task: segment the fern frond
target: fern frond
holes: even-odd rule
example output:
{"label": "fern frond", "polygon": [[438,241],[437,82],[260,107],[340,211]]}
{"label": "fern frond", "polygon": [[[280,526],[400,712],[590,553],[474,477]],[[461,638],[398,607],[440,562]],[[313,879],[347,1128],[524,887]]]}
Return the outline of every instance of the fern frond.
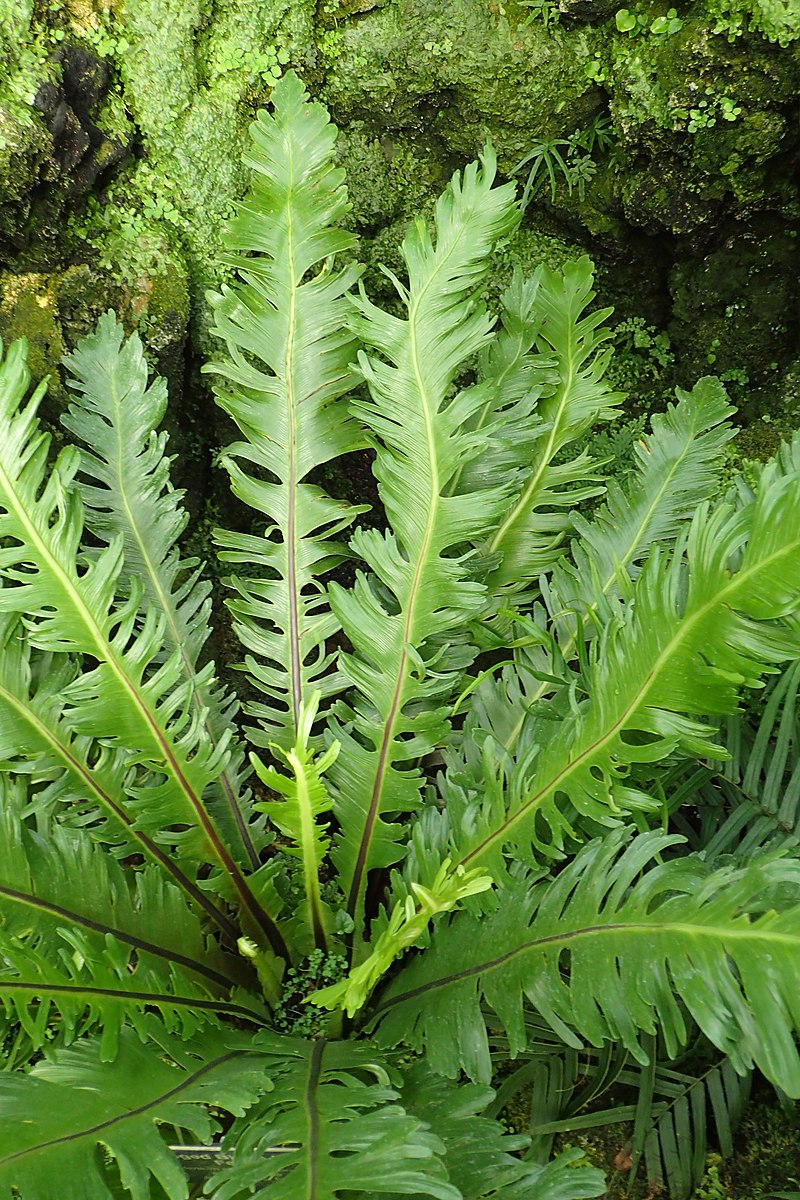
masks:
{"label": "fern frond", "polygon": [[[300,931],[301,941],[311,937],[313,946],[327,954],[330,931],[330,912],[321,897],[320,871],[331,840],[326,836],[328,826],[319,824],[319,819],[330,812],[332,805],[323,776],[338,755],[339,743],[333,742],[322,755],[315,759],[310,743],[313,724],[317,714],[320,693],[313,693],[307,706],[301,705],[298,715],[297,741],[290,750],[284,751],[278,746],[273,747],[279,759],[283,760],[292,772],[291,777],[281,773],[274,767],[266,766],[253,754],[251,759],[259,777],[275,795],[274,799],[259,802],[258,807],[268,815],[272,823],[291,843],[285,848],[288,856],[301,860],[305,901],[296,911]],[[312,945],[307,945],[302,948],[308,953]]]}
{"label": "fern frond", "polygon": [[158,431],[167,406],[166,382],[157,376],[148,386],[148,369],[138,334],[128,338],[111,311],[101,316],[96,329],[65,359],[68,386],[78,395],[60,421],[82,444],[78,481],[85,507],[85,528],[106,545],[121,535],[126,575],[135,577],[143,589],[143,598],[163,616],[162,656],[178,653],[183,676],[192,689],[191,703],[203,726],[205,739],[217,746],[228,736],[228,762],[218,779],[211,781],[207,801],[228,841],[252,869],[257,869],[264,836],[251,826],[250,795],[243,787],[244,750],[230,734],[236,705],[213,680],[205,689],[197,686],[199,657],[210,633],[210,585],[201,579],[197,561],[182,559],[177,544],[189,518],[181,506],[182,492],[172,489],[166,452],[167,433]]}
{"label": "fern frond", "polygon": [[[689,1073],[689,1065],[678,1070],[675,1064],[658,1060],[655,1038],[642,1038],[651,1059],[647,1065],[631,1064],[625,1050],[608,1042],[598,1051],[568,1048],[533,1058],[515,1073],[520,1083],[506,1092],[505,1103],[523,1088],[530,1096],[531,1157],[540,1162],[549,1161],[555,1136],[632,1123],[633,1135],[626,1142],[630,1155],[629,1188],[644,1163],[648,1186],[665,1185],[674,1200],[689,1200],[705,1173],[709,1126],[713,1124],[717,1144],[725,1157],[733,1152],[733,1133],[742,1117],[750,1092],[752,1073],[737,1074],[727,1057],[699,1072]],[[611,1107],[601,1109],[599,1099],[613,1086],[617,1099]],[[630,1094],[630,1103],[619,1102]]]}
{"label": "fern frond", "polygon": [[641,1087],[640,1098],[635,1111],[631,1172],[633,1177],[643,1155],[648,1180],[668,1185],[670,1195],[677,1200],[690,1200],[705,1173],[708,1115],[713,1117],[717,1142],[724,1156],[733,1154],[733,1132],[741,1120],[750,1093],[751,1073],[738,1074],[727,1058],[699,1075],[693,1076],[652,1064],[630,1080]]}
{"label": "fern frond", "polygon": [[536,404],[535,415],[543,430],[534,447],[515,430],[513,421],[507,429],[499,423],[496,437],[514,454],[519,481],[515,495],[486,546],[487,556],[501,555],[500,561],[486,579],[497,606],[508,603],[511,596],[523,591],[557,559],[564,535],[571,523],[571,509],[603,490],[597,486],[596,465],[585,451],[568,461],[557,461],[561,451],[597,423],[614,419],[623,395],[608,388],[602,381],[612,351],[602,348],[612,334],[603,326],[610,309],[585,312],[594,297],[592,265],[588,257],[567,263],[561,273],[542,266],[535,301],[542,322],[536,334],[536,345],[547,363],[546,376],[553,381]]}
{"label": "fern frond", "polygon": [[38,789],[30,797],[31,807],[37,811],[56,812],[61,820],[69,820],[61,814],[62,805],[80,826],[89,826],[94,839],[113,846],[118,854],[142,852],[147,860],[156,862],[234,943],[239,933],[235,924],[156,839],[158,829],[154,824],[147,833],[125,802],[127,782],[134,768],[130,756],[120,748],[98,747],[92,739],[73,732],[63,714],[63,692],[76,676],[78,667],[65,656],[44,656],[39,668],[17,617],[0,616],[0,762],[13,775],[34,775]]}
{"label": "fern frond", "polygon": [[[650,434],[637,445],[638,471],[624,489],[612,481],[606,502],[587,520],[574,511],[571,522],[580,535],[553,567],[550,578],[540,581],[547,606],[538,605],[529,618],[519,618],[509,631],[515,647],[513,668],[493,673],[477,684],[465,728],[464,753],[487,732],[510,755],[521,759],[539,737],[539,717],[558,719],[554,693],[567,692],[574,679],[564,667],[578,654],[577,636],[592,637],[598,623],[609,619],[609,602],[619,595],[620,579],[637,577],[641,561],[656,541],[664,545],[674,541],[683,525],[703,502],[718,492],[721,452],[734,433],[727,419],[732,413],[721,385],[711,378],[700,381],[689,394],[678,390],[678,402],[652,418]],[[449,750],[450,776],[466,775],[461,754]],[[505,646],[509,637],[498,639]]]}
{"label": "fern frond", "polygon": [[[800,843],[800,712],[797,705],[800,692],[800,662],[794,663],[767,687],[758,720],[748,713],[732,716],[723,727],[722,743],[727,755],[727,762],[679,764],[663,782],[677,831],[685,834],[692,847],[704,850],[710,861],[722,854],[732,854],[744,862],[761,851],[782,848],[795,854]],[[698,809],[699,827],[695,828],[683,818],[679,806],[688,802]]]}
{"label": "fern frond", "polygon": [[419,803],[420,776],[413,764],[447,734],[446,700],[472,652],[466,643],[465,620],[481,610],[486,590],[472,580],[462,552],[465,543],[482,541],[496,522],[507,492],[502,486],[452,497],[446,493],[452,476],[481,450],[482,438],[471,430],[481,397],[469,388],[450,398],[450,387],[471,356],[485,347],[493,322],[474,297],[494,245],[520,219],[510,185],[494,188],[495,159],[488,149],[481,160],[456,176],[435,207],[436,245],[422,220],[413,224],[401,248],[408,270],[408,287],[395,280],[406,316],[395,318],[374,307],[364,294],[358,301],[357,333],[378,354],[359,358],[372,397],[353,408],[374,435],[377,455],[374,471],[392,532],[358,531],[351,544],[373,573],[360,575],[352,592],[332,584],[331,604],[354,650],[341,658],[341,670],[355,691],[352,701],[339,703],[331,732],[343,748],[329,775],[341,832],[333,854],[352,916],[360,926],[368,871],[398,861],[402,827],[385,818],[413,811]]}
{"label": "fern frond", "polygon": [[182,894],[154,867],[139,868],[131,885],[119,864],[85,832],[39,821],[35,833],[22,820],[26,797],[22,783],[0,778],[0,832],[4,844],[0,874],[0,1000],[7,1013],[14,1013],[36,1049],[47,1043],[49,1022],[56,1011],[60,1016],[60,1037],[67,1040],[101,1022],[103,1054],[112,1055],[119,1032],[126,1020],[140,1029],[147,1009],[158,1008],[169,1028],[187,1035],[206,1022],[226,1013],[261,1023],[266,1018],[262,1000],[246,991],[243,985],[255,983],[242,960],[222,954],[205,935]]}
{"label": "fern frond", "polygon": [[0,372],[0,448],[0,612],[24,615],[29,642],[45,651],[86,655],[98,665],[75,678],[63,691],[64,719],[73,732],[128,751],[138,774],[128,782],[126,798],[135,823],[149,832],[177,825],[186,832],[160,834],[196,864],[209,861],[221,868],[220,879],[228,881],[252,920],[280,954],[285,948],[276,927],[251,890],[204,804],[204,793],[227,765],[227,738],[214,747],[203,739],[203,725],[192,706],[192,689],[210,686],[212,669],[206,667],[188,684],[183,676],[179,650],[160,662],[164,621],[152,607],[141,607],[141,586],[132,579],[118,597],[123,566],[121,536],[90,557],[80,554],[84,511],[73,481],[81,460],[76,448],[62,449],[52,470],[48,470],[49,436],[41,430],[36,414],[41,388],[26,402],[29,379],[23,342],[12,346]]}
{"label": "fern frond", "polygon": [[770,665],[799,654],[798,636],[780,620],[794,610],[800,581],[800,530],[795,519],[800,503],[800,475],[775,480],[738,512],[722,505],[711,513],[703,505],[670,556],[655,547],[630,591],[629,603],[617,605],[601,634],[590,643],[589,656],[579,681],[588,698],[566,695],[569,708],[555,727],[548,721],[525,757],[508,768],[488,738],[483,752],[488,772],[485,795],[454,815],[455,858],[466,866],[484,865],[494,874],[502,869],[501,847],[511,840],[547,853],[558,852],[565,835],[571,836],[569,811],[557,797],[567,797],[574,811],[601,825],[620,810],[626,773],[631,763],[660,761],[679,746],[687,754],[719,756],[713,728],[697,720],[697,714],[719,715],[734,711],[741,686],[757,686]]}
{"label": "fern frond", "polygon": [[249,991],[230,999],[215,997],[186,973],[175,971],[165,983],[162,964],[137,960],[134,970],[129,947],[110,938],[102,949],[75,924],[66,936],[56,960],[40,952],[28,941],[24,946],[0,935],[0,1000],[7,1014],[13,1013],[37,1051],[48,1044],[50,1036],[49,1025],[56,1021],[61,1039],[69,1043],[90,1029],[101,1028],[103,1055],[110,1060],[116,1055],[119,1038],[124,1027],[131,1026],[145,1038],[147,1015],[157,1009],[166,1029],[179,1040],[187,1040],[203,1027],[211,1026],[221,1029],[223,1017],[260,1026],[268,1025],[268,1012],[261,998]]}
{"label": "fern frond", "polygon": [[56,1051],[52,1059],[38,1062],[27,1076],[0,1075],[0,1192],[45,1200],[114,1200],[113,1177],[98,1147],[116,1162],[123,1187],[132,1200],[150,1200],[152,1178],[170,1200],[186,1200],[187,1180],[158,1126],[184,1130],[199,1142],[208,1142],[220,1126],[206,1111],[208,1104],[239,1117],[270,1085],[263,1057],[251,1050],[246,1035],[208,1030],[184,1045],[169,1037],[151,1017],[147,1024],[148,1042],[143,1045],[132,1031],[123,1032],[116,1061],[104,1062],[99,1041],[87,1039],[72,1048]]}
{"label": "fern frond", "polygon": [[[431,1068],[451,1076],[463,1068],[471,1077],[486,1082],[492,1070],[481,999],[492,1008],[508,1033],[512,1056],[526,1048],[523,999],[539,1012],[566,1043],[579,1047],[581,1037],[596,1047],[609,1038],[621,1042],[639,1063],[649,1060],[639,1036],[660,1027],[668,1055],[673,1058],[688,1035],[685,1011],[740,1072],[756,1063],[769,1078],[791,1095],[800,1095],[800,1063],[794,1037],[800,1021],[798,964],[800,947],[800,864],[790,860],[767,860],[748,867],[710,871],[692,855],[650,866],[677,838],[656,834],[642,834],[625,847],[630,835],[621,830],[587,845],[556,878],[499,892],[494,910],[479,916],[461,914],[436,929],[429,952],[404,966],[377,1003],[378,1039],[387,1046],[403,1040],[425,1050]],[[782,912],[766,911],[768,898],[783,888]]]}
{"label": "fern frond", "polygon": [[163,965],[166,980],[172,967],[198,977],[217,994],[227,995],[236,983],[244,983],[247,978],[242,961],[222,954],[204,934],[198,920],[178,888],[166,881],[161,871],[150,867],[139,868],[131,882],[119,863],[83,831],[39,822],[35,833],[24,824],[25,788],[0,776],[0,837],[4,849],[0,863],[0,911],[3,915],[3,937],[21,937],[35,931],[31,944],[42,950],[63,945],[60,930],[73,925],[96,936],[99,950],[107,937],[131,947],[144,962],[152,958],[151,969]]}
{"label": "fern frond", "polygon": [[352,246],[354,237],[334,227],[348,209],[342,171],[333,166],[336,132],[321,104],[311,103],[298,77],[289,71],[272,91],[273,116],[262,111],[250,129],[251,147],[244,160],[253,172],[252,193],[229,226],[225,239],[230,253],[225,261],[237,268],[241,283],[213,297],[214,331],[225,344],[228,356],[205,367],[223,381],[215,386],[218,405],[233,418],[245,440],[231,445],[222,457],[235,494],[266,520],[263,536],[218,531],[221,560],[250,567],[229,581],[236,594],[229,602],[236,633],[248,653],[245,662],[251,680],[265,698],[247,706],[261,727],[249,731],[256,744],[280,743],[286,749],[295,742],[300,711],[316,689],[328,697],[342,686],[326,643],[338,631],[319,578],[346,554],[336,538],[364,508],[333,499],[309,478],[326,463],[363,445],[360,431],[341,399],[354,385],[354,340],[346,325],[347,295],[360,271],[354,266],[332,270],[333,257]]}
{"label": "fern frond", "polygon": [[[691,518],[699,505],[718,494],[725,446],[737,432],[729,421],[734,412],[721,383],[715,378],[701,379],[689,393],[677,389],[677,404],[669,404],[665,412],[652,415],[650,433],[636,443],[637,471],[623,488],[612,480],[606,501],[588,520],[574,512],[573,523],[576,534],[569,558],[560,559],[553,572],[548,591],[551,611],[559,614],[565,608],[590,618],[584,625],[588,633],[593,629],[592,616],[600,611],[603,599],[617,594],[620,572],[635,579],[640,564],[654,543],[673,543],[686,519]],[[569,634],[562,634],[558,642],[566,659],[572,658]]]}
{"label": "fern frond", "polygon": [[[255,1048],[266,1055],[266,1067],[275,1088],[242,1123],[235,1122],[223,1145],[234,1147],[234,1163],[215,1178],[214,1200],[233,1200],[243,1193],[265,1200],[291,1200],[316,1196],[330,1200],[349,1193],[419,1195],[448,1200],[461,1200],[461,1192],[449,1182],[441,1157],[444,1147],[419,1119],[408,1114],[398,1101],[397,1075],[382,1062],[382,1056],[368,1043],[309,1042],[263,1033],[255,1038]],[[265,1152],[276,1145],[285,1148],[282,1154],[271,1159]]]}

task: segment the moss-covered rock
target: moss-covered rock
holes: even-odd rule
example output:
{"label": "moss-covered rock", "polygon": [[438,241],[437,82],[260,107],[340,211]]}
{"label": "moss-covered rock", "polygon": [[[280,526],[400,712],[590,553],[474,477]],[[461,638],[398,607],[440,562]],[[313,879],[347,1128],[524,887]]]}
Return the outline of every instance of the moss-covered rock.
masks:
{"label": "moss-covered rock", "polygon": [[762,213],[738,224],[729,239],[710,248],[699,263],[677,260],[669,280],[674,303],[669,332],[685,370],[691,377],[709,369],[723,373],[737,371],[747,377],[744,382],[761,387],[770,381],[777,367],[785,367],[795,355],[798,336],[798,306],[800,299],[798,280],[798,239],[794,230],[777,217]]}
{"label": "moss-covered rock", "polygon": [[124,158],[130,147],[130,137],[119,131],[108,133],[96,122],[110,85],[110,65],[85,45],[73,40],[64,28],[39,23],[30,7],[23,4],[17,14],[16,40],[0,37],[0,59],[4,59],[7,73],[0,88],[0,259],[20,270],[46,270],[58,264],[63,256],[64,213],[73,210],[96,184],[98,180]]}
{"label": "moss-covered rock", "polygon": [[189,313],[189,298],[185,266],[176,258],[163,273],[153,276],[144,275],[128,283],[119,281],[114,275],[85,264],[73,265],[58,273],[0,273],[0,335],[5,343],[25,335],[30,345],[29,361],[34,378],[50,377],[48,413],[51,417],[69,396],[62,382],[61,357],[94,327],[100,315],[113,307],[128,331],[140,331],[151,366],[166,377],[176,404],[181,398]]}
{"label": "moss-covered rock", "polygon": [[21,337],[27,338],[29,345],[29,364],[34,380],[50,376],[50,394],[61,401],[64,393],[60,383],[59,370],[64,347],[58,311],[57,292],[57,281],[51,276],[35,273],[16,275],[3,272],[0,276],[0,338],[7,344]]}
{"label": "moss-covered rock", "polygon": [[376,128],[421,130],[429,144],[438,139],[452,153],[472,158],[490,133],[502,162],[509,168],[526,150],[533,136],[553,136],[590,118],[596,105],[581,63],[587,52],[576,52],[576,41],[586,41],[582,31],[569,37],[533,24],[524,27],[513,24],[500,5],[487,5],[484,0],[456,0],[444,6],[435,0],[398,0],[341,25],[320,39],[327,75],[323,94],[340,121],[369,120]]}

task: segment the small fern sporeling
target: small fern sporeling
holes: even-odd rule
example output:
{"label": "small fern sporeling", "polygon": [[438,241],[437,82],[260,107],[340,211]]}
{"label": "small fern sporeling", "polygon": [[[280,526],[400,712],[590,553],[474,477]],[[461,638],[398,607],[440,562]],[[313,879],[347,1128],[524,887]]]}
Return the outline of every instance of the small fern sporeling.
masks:
{"label": "small fern sporeling", "polygon": [[[23,1200],[186,1200],[191,1150],[213,1165],[203,1189],[213,1200],[436,1197],[440,1200],[578,1200],[603,1194],[603,1177],[573,1149],[550,1159],[553,1133],[608,1116],[595,1102],[607,1087],[638,1090],[631,1155],[683,1199],[696,1181],[709,1119],[728,1146],[755,1066],[787,1095],[800,1096],[800,913],[795,716],[800,656],[800,438],[750,481],[721,494],[734,413],[719,381],[704,379],[651,421],[626,482],[609,484],[585,445],[589,431],[618,417],[624,397],[608,385],[609,310],[597,308],[590,260],[513,277],[494,314],[482,297],[494,250],[515,232],[524,210],[511,183],[498,183],[491,148],[454,176],[428,221],[411,222],[391,313],[368,298],[343,221],[349,204],[328,115],[289,71],[251,127],[251,191],[229,224],[224,245],[236,281],[208,300],[220,352],[208,366],[217,402],[239,431],[219,459],[251,521],[245,531],[215,531],[231,620],[250,686],[242,709],[208,660],[212,597],[203,566],[180,550],[187,517],[169,478],[163,381],[149,378],[141,344],[108,313],[64,362],[72,398],[62,424],[74,441],[57,449],[36,414],[46,383],[32,387],[23,341],[0,353],[0,998],[9,1069],[0,1077],[0,1196]],[[369,448],[386,525],[359,523],[366,506],[324,490],[325,466]],[[529,1134],[507,1132],[496,1118],[521,1087],[532,1087]],[[740,694],[768,682],[764,705],[741,709]],[[690,1041],[711,1065],[693,1074],[684,1057]]]}

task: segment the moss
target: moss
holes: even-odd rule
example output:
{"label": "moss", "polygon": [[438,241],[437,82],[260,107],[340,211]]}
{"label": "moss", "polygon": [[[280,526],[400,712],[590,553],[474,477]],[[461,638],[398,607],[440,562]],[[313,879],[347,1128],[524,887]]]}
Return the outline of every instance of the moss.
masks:
{"label": "moss", "polygon": [[386,132],[380,137],[363,121],[354,122],[339,137],[336,160],[346,173],[348,192],[352,206],[350,221],[355,230],[368,233],[402,217],[410,217],[440,192],[446,181],[446,172],[442,170],[441,160],[414,136]]}
{"label": "moss", "polygon": [[323,92],[341,121],[370,117],[386,129],[425,129],[426,137],[444,141],[451,153],[471,157],[490,131],[501,161],[507,168],[522,156],[533,135],[552,136],[571,129],[592,115],[596,102],[581,64],[586,52],[583,32],[554,36],[538,27],[515,28],[497,6],[489,7],[484,0],[454,0],[445,7],[434,0],[398,1],[338,27],[338,55],[328,74]]}
{"label": "moss", "polygon": [[29,343],[29,364],[33,378],[38,380],[50,375],[49,391],[56,400],[64,398],[59,376],[60,362],[64,349],[57,309],[57,291],[54,280],[47,275],[35,274],[15,275],[3,272],[0,276],[0,336],[6,344],[25,336]]}
{"label": "moss", "polygon": [[714,32],[726,35],[731,42],[747,33],[760,34],[768,41],[785,47],[800,37],[800,10],[788,0],[709,0],[708,11],[714,22]]}
{"label": "moss", "polygon": [[30,195],[38,182],[42,163],[47,159],[51,144],[48,133],[37,118],[24,123],[15,111],[0,101],[0,252],[5,244],[11,251],[19,245],[20,224],[26,219],[30,210]]}
{"label": "moss", "polygon": [[[131,271],[158,276],[170,273],[173,256],[183,257],[188,267],[191,293],[199,313],[204,290],[220,282],[215,260],[219,228],[246,179],[239,158],[250,116],[265,100],[284,63],[310,41],[313,0],[221,0],[211,8],[206,0],[124,0],[109,21],[109,50],[121,75],[123,101],[134,119],[143,153],[114,184],[114,212],[108,214],[97,204],[79,231],[97,246],[106,262],[124,263],[119,241],[129,242],[140,258],[129,263]],[[204,342],[202,322],[197,331],[200,342]]]}
{"label": "moss", "polygon": [[721,1164],[719,1173],[733,1200],[760,1200],[767,1192],[800,1190],[800,1127],[797,1110],[784,1112],[773,1102],[751,1105],[737,1133],[737,1151],[733,1158]]}
{"label": "moss", "polygon": [[702,374],[710,365],[719,374],[734,370],[744,373],[750,385],[762,386],[773,381],[775,365],[786,366],[799,332],[795,315],[800,293],[798,285],[798,242],[779,218],[765,214],[740,223],[736,243],[720,245],[706,253],[699,267],[689,262],[678,262],[672,272],[673,318],[669,332],[687,376]]}

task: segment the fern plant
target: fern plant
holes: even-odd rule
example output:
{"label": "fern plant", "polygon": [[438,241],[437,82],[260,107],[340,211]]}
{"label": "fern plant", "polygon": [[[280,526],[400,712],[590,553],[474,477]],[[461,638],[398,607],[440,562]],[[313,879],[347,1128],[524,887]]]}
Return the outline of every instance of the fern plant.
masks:
{"label": "fern plant", "polygon": [[[721,756],[716,727],[746,689],[799,656],[800,472],[787,456],[736,502],[715,501],[732,412],[719,383],[706,379],[653,422],[630,481],[599,504],[603,465],[570,448],[594,425],[614,418],[622,398],[605,386],[607,313],[594,310],[589,260],[511,281],[497,323],[480,300],[493,249],[521,220],[512,184],[497,185],[491,149],[454,179],[436,206],[434,228],[415,220],[406,236],[396,312],[380,311],[356,285],[358,266],[336,264],[352,242],[338,225],[348,205],[329,118],[289,72],[252,128],[253,190],[228,229],[228,256],[239,282],[211,299],[222,350],[211,370],[218,403],[240,432],[221,458],[236,496],[254,512],[252,532],[219,531],[219,558],[230,567],[230,608],[249,683],[242,719],[207,658],[210,598],[200,565],[180,553],[184,517],[158,426],[167,400],[162,382],[149,382],[140,344],[108,315],[67,361],[74,397],[63,424],[75,440],[56,454],[35,413],[45,385],[30,392],[24,343],[11,346],[0,369],[0,820],[0,985],[9,1068],[0,1081],[0,1195],[23,1200],[186,1197],[193,1154],[213,1164],[204,1192],[218,1200],[390,1196],[570,1200],[602,1193],[602,1177],[573,1151],[545,1164],[494,1121],[492,1047],[501,1036],[511,1060],[528,1050],[533,1016],[566,1048],[622,1052],[646,1068],[656,1032],[671,1060],[698,1028],[741,1075],[755,1064],[785,1092],[799,1096],[800,865],[786,845],[715,865],[665,827],[670,798],[643,783],[682,759]],[[387,527],[357,524],[360,509],[324,491],[327,464],[369,446]],[[335,570],[354,559],[354,583]]]}

